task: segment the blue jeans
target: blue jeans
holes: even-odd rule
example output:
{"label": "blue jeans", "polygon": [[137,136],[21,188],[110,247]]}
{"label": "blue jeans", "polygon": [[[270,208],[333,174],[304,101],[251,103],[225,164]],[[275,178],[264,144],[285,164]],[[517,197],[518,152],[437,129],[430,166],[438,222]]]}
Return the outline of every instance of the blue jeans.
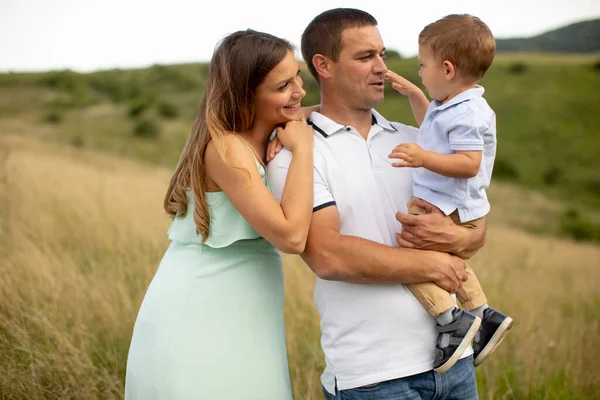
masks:
{"label": "blue jeans", "polygon": [[411,376],[378,383],[348,390],[336,391],[336,396],[332,395],[323,388],[323,392],[327,400],[478,400],[477,386],[472,356],[460,360],[448,371],[442,374],[435,373],[433,370],[423,373]]}

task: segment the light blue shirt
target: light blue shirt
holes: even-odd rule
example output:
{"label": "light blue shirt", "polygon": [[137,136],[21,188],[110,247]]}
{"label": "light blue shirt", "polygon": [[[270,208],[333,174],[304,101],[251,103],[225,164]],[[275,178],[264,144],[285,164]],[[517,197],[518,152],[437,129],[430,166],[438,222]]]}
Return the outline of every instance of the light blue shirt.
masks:
{"label": "light blue shirt", "polygon": [[413,196],[421,198],[438,207],[447,215],[457,210],[462,223],[483,217],[489,212],[490,208],[486,193],[490,183],[496,151],[496,115],[483,97],[484,88],[478,85],[454,97],[444,104],[435,100],[431,102],[427,110],[417,138],[417,144],[425,150],[443,154],[452,154],[458,151],[482,151],[482,158],[478,174],[471,178],[453,178],[440,175],[423,168],[413,168]]}

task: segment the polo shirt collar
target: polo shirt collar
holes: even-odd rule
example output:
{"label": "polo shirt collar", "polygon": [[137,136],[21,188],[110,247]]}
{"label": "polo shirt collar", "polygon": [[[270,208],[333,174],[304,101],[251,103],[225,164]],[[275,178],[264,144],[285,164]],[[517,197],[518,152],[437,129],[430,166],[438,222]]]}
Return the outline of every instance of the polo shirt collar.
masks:
{"label": "polo shirt collar", "polygon": [[[320,113],[316,112],[312,112],[309,117],[309,124],[318,132],[324,137],[326,138],[339,131],[345,131],[346,126],[339,124]],[[386,130],[393,131],[398,131],[395,127],[380,114],[376,110],[372,109],[372,125],[377,125]]]}
{"label": "polo shirt collar", "polygon": [[324,137],[326,138],[336,132],[345,128],[345,126],[339,124],[329,118],[318,112],[312,112],[309,117],[308,123],[310,126]]}
{"label": "polo shirt collar", "polygon": [[443,110],[452,106],[475,98],[482,97],[484,93],[484,89],[481,85],[476,85],[476,87],[465,91],[454,97],[447,102],[443,104],[434,99],[435,111]]}
{"label": "polo shirt collar", "polygon": [[373,108],[372,112],[372,116],[373,120],[372,125],[378,125],[382,128],[386,130],[395,131],[397,132],[397,129],[379,113],[375,110]]}

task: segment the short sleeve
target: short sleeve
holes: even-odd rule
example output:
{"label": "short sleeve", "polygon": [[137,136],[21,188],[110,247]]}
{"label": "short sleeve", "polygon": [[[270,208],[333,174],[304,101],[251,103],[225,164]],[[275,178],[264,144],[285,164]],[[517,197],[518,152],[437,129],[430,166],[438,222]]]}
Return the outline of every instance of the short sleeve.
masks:
{"label": "short sleeve", "polygon": [[[288,150],[284,148],[275,158],[268,163],[267,168],[267,175],[270,188],[274,197],[280,202],[282,197],[289,168],[292,158],[292,153]],[[315,151],[314,180],[314,189],[313,212],[331,205],[335,205],[335,201],[328,186],[326,181],[323,177],[323,171],[320,171],[317,155]]]}
{"label": "short sleeve", "polygon": [[324,171],[318,167],[322,164],[319,163],[319,159],[315,153],[314,180],[314,190],[313,213],[319,210],[331,206],[337,205],[333,196],[325,178]]}
{"label": "short sleeve", "polygon": [[482,151],[484,146],[484,136],[488,129],[488,124],[482,119],[477,116],[476,113],[470,112],[456,116],[448,128],[448,133],[450,149],[456,151]]}
{"label": "short sleeve", "polygon": [[284,147],[279,154],[277,154],[275,158],[268,163],[266,169],[267,175],[267,179],[271,192],[278,202],[281,202],[284,187],[292,157],[292,153]]}

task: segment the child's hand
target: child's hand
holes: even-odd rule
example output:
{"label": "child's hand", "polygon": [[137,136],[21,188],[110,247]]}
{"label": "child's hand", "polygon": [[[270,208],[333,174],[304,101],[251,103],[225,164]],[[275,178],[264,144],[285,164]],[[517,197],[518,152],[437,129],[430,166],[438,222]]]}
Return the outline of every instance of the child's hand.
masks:
{"label": "child's hand", "polygon": [[429,153],[416,144],[412,143],[405,143],[397,146],[388,157],[393,158],[401,159],[404,161],[392,163],[392,166],[397,167],[423,167],[428,154]]}
{"label": "child's hand", "polygon": [[384,76],[385,81],[391,82],[393,89],[406,96],[410,96],[421,91],[418,87],[411,82],[399,75],[388,69]]}

